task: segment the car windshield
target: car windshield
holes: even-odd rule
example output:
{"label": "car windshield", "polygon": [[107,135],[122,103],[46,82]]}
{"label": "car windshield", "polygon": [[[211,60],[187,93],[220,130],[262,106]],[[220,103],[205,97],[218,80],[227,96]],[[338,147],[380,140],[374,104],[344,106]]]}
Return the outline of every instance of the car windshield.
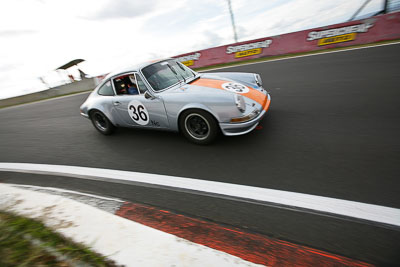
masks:
{"label": "car windshield", "polygon": [[196,73],[191,70],[187,67],[180,63],[174,60],[167,60],[165,61],[159,62],[148,66],[142,69],[142,73],[155,91],[159,91],[169,87],[180,82],[187,82],[195,77],[196,77]]}

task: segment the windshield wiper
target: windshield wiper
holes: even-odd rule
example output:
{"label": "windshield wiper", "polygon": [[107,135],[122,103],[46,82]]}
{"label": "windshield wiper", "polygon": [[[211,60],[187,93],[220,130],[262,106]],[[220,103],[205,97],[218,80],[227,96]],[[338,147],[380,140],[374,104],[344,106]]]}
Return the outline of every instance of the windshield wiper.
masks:
{"label": "windshield wiper", "polygon": [[[183,79],[186,84],[186,79],[179,71],[179,74]],[[180,68],[182,67],[178,65]]]}
{"label": "windshield wiper", "polygon": [[189,84],[196,80],[200,78],[200,75],[196,76],[194,76],[194,78],[189,82],[187,83]]}
{"label": "windshield wiper", "polygon": [[183,79],[186,84],[186,78],[180,73],[179,72],[180,75]]}
{"label": "windshield wiper", "polygon": [[[182,82],[181,81],[178,76],[178,74],[168,63],[167,65],[170,69],[175,75],[178,80],[178,81]],[[186,84],[186,81],[184,77],[180,74],[180,75],[183,79]]]}

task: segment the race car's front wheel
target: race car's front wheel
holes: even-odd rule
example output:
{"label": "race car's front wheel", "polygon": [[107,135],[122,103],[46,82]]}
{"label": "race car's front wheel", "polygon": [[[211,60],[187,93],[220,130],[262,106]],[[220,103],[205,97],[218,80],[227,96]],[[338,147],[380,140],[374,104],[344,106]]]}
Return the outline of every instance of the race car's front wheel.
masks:
{"label": "race car's front wheel", "polygon": [[101,133],[105,135],[109,135],[113,133],[115,129],[115,127],[109,120],[102,112],[96,110],[96,111],[91,112],[90,115],[91,120],[95,128]]}
{"label": "race car's front wheel", "polygon": [[198,144],[208,144],[212,142],[217,136],[219,131],[219,128],[217,123],[213,116],[206,112],[201,110],[190,110],[184,112],[180,118],[179,125],[180,123],[180,128],[182,132],[185,136],[188,139],[192,142]]}

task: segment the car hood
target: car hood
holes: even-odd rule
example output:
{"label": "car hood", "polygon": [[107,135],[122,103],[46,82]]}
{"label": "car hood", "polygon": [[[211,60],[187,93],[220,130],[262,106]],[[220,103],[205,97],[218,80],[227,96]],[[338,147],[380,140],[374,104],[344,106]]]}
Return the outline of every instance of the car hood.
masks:
{"label": "car hood", "polygon": [[201,74],[200,78],[197,79],[189,83],[174,90],[173,91],[177,93],[209,94],[218,93],[218,94],[225,93],[230,95],[235,94],[239,94],[256,102],[263,106],[264,106],[267,100],[267,95],[266,91],[262,88],[253,85],[253,84],[235,79],[227,78],[217,74],[210,74]]}

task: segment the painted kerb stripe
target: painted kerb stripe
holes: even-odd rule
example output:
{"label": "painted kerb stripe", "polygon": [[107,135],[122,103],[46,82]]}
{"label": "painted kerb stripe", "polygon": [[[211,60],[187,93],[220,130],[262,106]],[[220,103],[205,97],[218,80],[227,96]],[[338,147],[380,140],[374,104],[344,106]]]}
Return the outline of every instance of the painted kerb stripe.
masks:
{"label": "painted kerb stripe", "polygon": [[179,237],[241,258],[247,261],[271,267],[284,266],[314,267],[315,266],[370,267],[375,266],[368,263],[316,249],[302,245],[276,239],[260,234],[248,232],[242,229],[221,225],[211,222],[187,216],[145,205],[135,203],[125,202],[115,214],[119,216]]}
{"label": "painted kerb stripe", "polygon": [[[122,227],[115,226],[121,223],[114,217],[110,218],[107,214],[94,212],[92,208],[87,209],[87,203],[91,206],[99,200],[109,200],[118,202],[116,211],[104,210],[121,217],[158,230],[213,249],[230,254],[256,264],[260,264],[271,267],[288,266],[315,267],[313,266],[373,267],[374,265],[359,260],[294,243],[292,243],[234,227],[220,224],[147,205],[128,202],[121,203],[119,199],[111,199],[96,195],[56,188],[14,184],[0,185],[0,197],[3,193],[6,200],[3,204],[9,203],[14,211],[18,211],[35,217],[40,216],[43,209],[54,204],[51,213],[57,217],[56,222],[67,218],[74,226],[67,231],[72,238],[85,243],[93,243],[89,245],[100,250],[118,262],[134,266],[137,259],[143,265],[166,266],[168,261],[172,259],[180,266],[209,266],[203,257],[212,256],[213,254],[206,255],[200,248],[189,251],[184,247],[193,247],[192,243],[173,238],[180,247],[174,247],[174,242],[170,242],[161,246],[156,245],[162,242],[166,242],[165,237],[156,231],[144,230],[142,226],[135,224],[126,224]],[[250,266],[250,264],[241,262],[236,259],[232,262],[227,261],[226,255],[222,258],[217,254],[220,261],[212,266]],[[162,257],[151,264],[149,259],[158,253],[166,253],[170,259]],[[175,249],[187,251],[180,253],[184,260],[176,262],[178,254],[170,255]],[[144,238],[148,240],[158,239],[155,244],[139,242],[138,241]],[[53,225],[53,216],[47,216],[42,220]],[[61,192],[70,195],[53,198],[52,193],[57,195]],[[23,200],[13,205],[11,199],[18,197]],[[81,202],[81,197],[89,197],[91,204],[86,201]],[[114,234],[101,236],[105,229]],[[56,212],[69,207],[66,214]],[[39,194],[28,190],[46,190]],[[91,227],[93,220],[98,222],[95,228]],[[77,202],[72,205],[68,197]],[[95,240],[97,242],[88,241],[88,236]],[[110,221],[114,228],[109,230]],[[104,209],[104,206],[100,207],[95,205],[96,208]],[[91,221],[91,214],[96,218]],[[115,240],[121,241],[116,245]],[[82,211],[86,217],[82,218]],[[137,234],[132,234],[133,229]],[[165,250],[166,245],[170,250]],[[137,252],[135,257],[133,251]],[[185,263],[184,259],[189,259]],[[136,235],[140,233],[141,237]]]}
{"label": "painted kerb stripe", "polygon": [[196,179],[134,172],[105,169],[73,166],[21,163],[0,163],[0,171],[29,173],[64,176],[87,179],[148,185],[152,185],[214,194],[219,195],[260,202],[273,203],[291,207],[295,207],[354,218],[400,227],[400,209],[370,204],[313,195],[249,186]]}

